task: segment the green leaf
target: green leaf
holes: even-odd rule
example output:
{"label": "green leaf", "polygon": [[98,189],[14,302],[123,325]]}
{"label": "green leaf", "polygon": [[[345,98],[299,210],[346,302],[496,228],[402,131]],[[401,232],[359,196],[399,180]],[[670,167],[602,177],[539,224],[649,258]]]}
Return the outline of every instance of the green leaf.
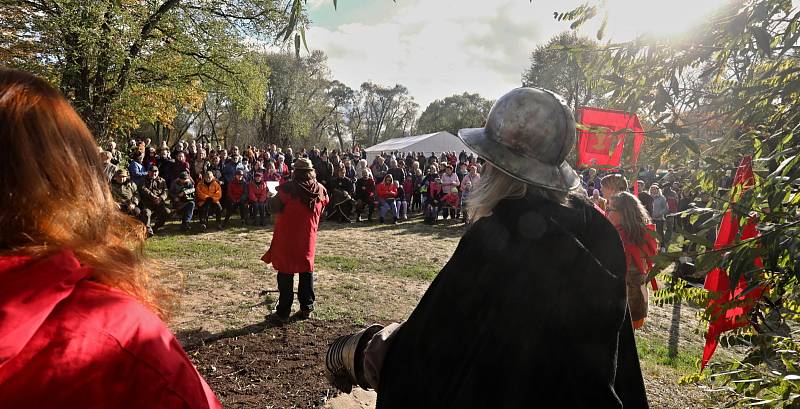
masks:
{"label": "green leaf", "polygon": [[305,27],[301,26],[300,29],[300,33],[302,40],[303,45],[306,51],[310,54],[306,39],[306,32]]}
{"label": "green leaf", "polygon": [[679,138],[682,144],[688,148],[688,149],[697,154],[700,155],[700,149],[696,142],[691,138],[688,135],[682,134]]}

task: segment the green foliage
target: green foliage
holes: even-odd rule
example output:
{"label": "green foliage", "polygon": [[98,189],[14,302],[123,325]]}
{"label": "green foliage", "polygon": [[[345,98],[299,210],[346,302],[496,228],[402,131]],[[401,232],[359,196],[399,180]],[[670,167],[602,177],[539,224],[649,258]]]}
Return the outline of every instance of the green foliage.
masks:
{"label": "green foliage", "polygon": [[454,95],[441,100],[436,100],[429,105],[421,115],[417,123],[417,132],[423,134],[447,131],[456,135],[459,129],[482,127],[485,123],[493,102],[483,98],[478,94],[465,93],[460,95]]}
{"label": "green foliage", "polygon": [[[604,45],[589,70],[617,84],[608,102],[639,114],[656,136],[657,153],[649,160],[668,164],[684,176],[684,185],[701,190],[693,193],[699,208],[680,215],[691,227],[684,235],[701,274],[717,266],[728,272],[733,283],[744,278],[749,292],[759,288],[766,289],[748,317],[752,325],[749,336],[733,335],[729,340],[746,348],[744,359],[712,363],[709,377],[693,379],[712,383],[730,401],[775,408],[797,407],[800,388],[798,369],[798,332],[788,330],[798,322],[800,299],[800,268],[798,264],[800,245],[800,158],[800,63],[797,52],[800,35],[800,11],[788,0],[750,0],[725,6],[694,30],[679,39],[638,39],[630,42]],[[718,227],[721,214],[730,208],[742,223],[751,218],[757,222],[760,236],[717,251],[710,250],[708,237]],[[752,155],[756,180],[753,189],[728,191],[717,188],[726,171],[732,172],[743,155]],[[669,302],[687,298],[702,303],[703,295],[678,283],[656,295],[656,299]],[[572,19],[578,26],[598,12],[596,7],[587,5],[556,17]],[[659,269],[674,261],[674,257],[659,257]],[[724,308],[739,306],[742,301],[733,301]],[[711,311],[704,312],[704,319],[712,318]]]}
{"label": "green foliage", "polygon": [[547,44],[537,47],[530,56],[531,65],[522,75],[522,86],[534,86],[549,89],[563,96],[567,101],[568,105],[574,109],[579,107],[591,105],[597,106],[606,104],[602,96],[608,92],[613,83],[599,76],[594,76],[588,68],[592,66],[597,58],[597,43],[590,39],[578,36],[572,32],[563,32],[550,39]]}
{"label": "green foliage", "polygon": [[293,31],[305,21],[301,10],[284,8],[284,0],[188,1],[168,0],[145,2],[128,0],[116,1],[26,1],[0,0],[3,12],[0,16],[0,64],[30,71],[45,77],[58,86],[82,116],[99,140],[106,139],[148,123],[159,123],[169,127],[180,111],[198,111],[208,91],[220,92],[246,116],[252,117],[263,100],[266,86],[265,71],[252,63],[250,48],[253,41],[272,42],[280,27]]}
{"label": "green foliage", "polygon": [[675,369],[682,374],[689,374],[697,371],[699,364],[699,360],[696,354],[699,351],[693,351],[680,350],[673,354],[669,349],[668,342],[666,339],[654,338],[650,338],[642,336],[637,336],[636,341],[637,352],[640,360],[653,363],[658,365],[667,366]]}

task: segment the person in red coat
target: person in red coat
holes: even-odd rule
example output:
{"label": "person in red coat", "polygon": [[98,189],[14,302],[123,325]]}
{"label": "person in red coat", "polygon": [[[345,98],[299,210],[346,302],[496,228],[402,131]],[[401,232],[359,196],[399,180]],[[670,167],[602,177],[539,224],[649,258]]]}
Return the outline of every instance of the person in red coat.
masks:
{"label": "person in red coat", "polygon": [[266,205],[269,194],[269,190],[261,172],[256,172],[253,180],[249,182],[248,189],[248,197],[250,205],[250,217],[254,225],[256,222],[256,215],[258,215],[258,220],[260,225],[263,226],[266,224],[266,218],[268,215],[266,211]]}
{"label": "person in red coat", "polygon": [[[145,228],[140,222],[119,211],[102,172],[95,141],[84,122],[64,98],[45,81],[19,71],[0,69],[0,136],[4,149],[0,151],[0,182],[12,200],[0,201],[0,303],[0,408],[176,408],[216,409],[222,406],[160,317],[165,314],[156,284],[149,276],[159,268],[144,256]],[[35,151],[42,163],[58,163],[58,166],[45,166],[26,160],[26,153]]]}
{"label": "person in red coat", "polygon": [[314,307],[313,275],[316,237],[321,214],[329,199],[327,191],[316,179],[316,175],[310,160],[306,158],[299,158],[294,163],[294,169],[292,180],[278,187],[278,194],[269,201],[270,214],[277,214],[272,240],[269,249],[262,257],[263,262],[272,265],[278,271],[277,280],[279,291],[279,299],[275,314],[271,317],[281,323],[288,322],[293,300],[294,275],[299,274],[298,295],[300,310],[296,316],[300,319],[308,318]]}

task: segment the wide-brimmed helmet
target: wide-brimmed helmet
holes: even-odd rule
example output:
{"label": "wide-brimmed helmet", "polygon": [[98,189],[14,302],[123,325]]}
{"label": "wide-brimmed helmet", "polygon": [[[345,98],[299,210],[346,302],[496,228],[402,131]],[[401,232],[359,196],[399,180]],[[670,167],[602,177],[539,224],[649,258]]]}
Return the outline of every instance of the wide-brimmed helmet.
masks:
{"label": "wide-brimmed helmet", "polygon": [[458,133],[459,138],[472,150],[501,171],[517,179],[542,188],[566,192],[579,186],[580,180],[574,171],[565,160],[576,140],[576,125],[572,111],[562,97],[548,90],[537,88],[517,88],[504,95],[493,105],[484,128],[461,129]]}

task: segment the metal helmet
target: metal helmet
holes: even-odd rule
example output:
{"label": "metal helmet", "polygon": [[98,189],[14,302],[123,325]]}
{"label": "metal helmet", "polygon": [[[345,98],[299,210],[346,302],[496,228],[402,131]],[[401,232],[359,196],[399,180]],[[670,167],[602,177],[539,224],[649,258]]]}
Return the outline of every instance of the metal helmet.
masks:
{"label": "metal helmet", "polygon": [[574,171],[564,160],[576,141],[576,125],[572,111],[562,97],[548,90],[537,88],[517,88],[504,95],[493,105],[484,128],[461,129],[457,134],[467,146],[490,163],[512,177],[533,185],[548,189],[566,192],[578,186],[581,182]]}

